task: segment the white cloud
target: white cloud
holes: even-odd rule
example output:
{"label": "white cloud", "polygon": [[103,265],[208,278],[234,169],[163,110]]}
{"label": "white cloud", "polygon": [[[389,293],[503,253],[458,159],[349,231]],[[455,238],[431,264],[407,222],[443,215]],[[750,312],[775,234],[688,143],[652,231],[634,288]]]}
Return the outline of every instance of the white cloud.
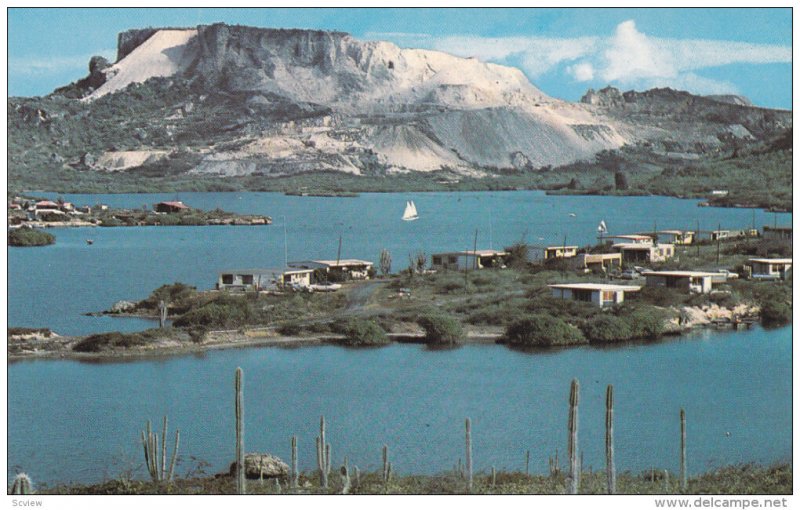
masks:
{"label": "white cloud", "polygon": [[578,82],[597,82],[635,88],[671,87],[703,94],[736,92],[736,87],[732,83],[703,77],[696,72],[706,69],[734,64],[792,63],[792,47],[787,46],[716,40],[655,38],[640,32],[632,19],[619,24],[612,35],[605,37],[549,38],[539,37],[512,37],[490,38],[474,36],[457,36],[435,37],[425,34],[405,34],[410,37],[388,37],[396,41],[446,52],[465,57],[474,57],[486,61],[518,66],[533,80],[547,73],[563,72]]}
{"label": "white cloud", "polygon": [[88,75],[88,63],[92,56],[99,55],[106,57],[111,62],[115,61],[116,49],[107,49],[87,55],[80,55],[53,57],[48,58],[36,57],[27,58],[23,57],[10,58],[8,61],[8,71],[10,75],[25,76],[36,76],[72,70],[83,69]]}

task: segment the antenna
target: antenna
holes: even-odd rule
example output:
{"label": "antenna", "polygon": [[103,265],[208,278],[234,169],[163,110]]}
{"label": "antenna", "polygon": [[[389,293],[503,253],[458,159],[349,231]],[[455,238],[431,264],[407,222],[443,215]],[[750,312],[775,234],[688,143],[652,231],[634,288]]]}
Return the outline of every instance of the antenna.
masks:
{"label": "antenna", "polygon": [[490,205],[489,212],[489,248],[493,250],[493,235],[492,222],[491,207]]}
{"label": "antenna", "polygon": [[285,214],[283,217],[284,237],[284,268],[288,267],[288,257],[287,234],[287,222]]}
{"label": "antenna", "polygon": [[338,268],[340,261],[341,252],[342,242],[342,236],[340,233],[339,239],[339,243],[338,247],[336,264],[337,268]]}

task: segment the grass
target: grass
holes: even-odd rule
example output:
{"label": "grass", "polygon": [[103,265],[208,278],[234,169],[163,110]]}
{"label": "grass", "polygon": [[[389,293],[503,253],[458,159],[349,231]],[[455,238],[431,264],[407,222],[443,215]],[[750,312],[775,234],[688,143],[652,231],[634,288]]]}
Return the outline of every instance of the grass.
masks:
{"label": "grass", "polygon": [[[766,466],[743,464],[715,469],[688,479],[687,491],[680,491],[677,473],[671,473],[665,482],[662,469],[654,473],[649,470],[639,473],[623,472],[617,474],[617,493],[653,495],[668,494],[716,494],[788,495],[792,493],[792,467],[788,464]],[[222,494],[235,494],[235,479],[227,475],[213,477],[195,477],[179,479],[168,485],[158,485],[152,482],[122,478],[91,485],[59,485],[39,489],[39,494]],[[351,473],[352,489],[350,494],[465,494],[465,480],[456,472],[434,475],[415,475],[393,476],[388,485],[384,486],[380,473],[362,473],[358,487]],[[563,474],[550,476],[532,475],[511,471],[497,471],[494,486],[489,472],[475,473],[472,494],[566,494],[566,486]],[[317,473],[300,473],[300,489],[290,489],[285,480],[281,482],[280,494],[337,494],[342,490],[337,476],[331,476],[332,484],[328,491],[319,488]],[[581,478],[581,494],[606,494],[605,471],[583,471]],[[273,480],[247,480],[247,494],[278,494]]]}

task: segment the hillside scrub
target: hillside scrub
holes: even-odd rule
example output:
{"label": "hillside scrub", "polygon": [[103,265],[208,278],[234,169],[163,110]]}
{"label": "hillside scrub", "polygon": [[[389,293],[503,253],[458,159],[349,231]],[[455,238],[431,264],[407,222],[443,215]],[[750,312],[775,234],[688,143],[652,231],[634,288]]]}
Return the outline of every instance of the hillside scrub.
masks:
{"label": "hillside scrub", "polygon": [[55,243],[55,236],[49,233],[38,229],[30,228],[18,228],[9,231],[8,236],[8,242],[9,246],[26,247],[51,245]]}
{"label": "hillside scrub", "polygon": [[544,347],[573,345],[587,343],[586,339],[579,329],[558,318],[542,314],[533,314],[528,317],[514,321],[506,328],[504,340],[509,345],[525,347]]}
{"label": "hillside scrub", "polygon": [[335,323],[332,328],[335,332],[345,335],[345,338],[339,341],[340,344],[350,346],[375,346],[388,344],[389,340],[385,332],[381,326],[375,322],[370,320],[354,318],[343,322]]}
{"label": "hillside scrub", "polygon": [[425,332],[425,342],[429,344],[445,345],[462,343],[463,337],[463,329],[459,320],[452,316],[438,312],[436,313],[428,313],[418,318],[417,323]]}
{"label": "hillside scrub", "polygon": [[610,343],[630,340],[633,336],[633,331],[628,320],[623,318],[608,314],[602,314],[584,323],[581,328],[584,335],[590,342],[605,343]]}

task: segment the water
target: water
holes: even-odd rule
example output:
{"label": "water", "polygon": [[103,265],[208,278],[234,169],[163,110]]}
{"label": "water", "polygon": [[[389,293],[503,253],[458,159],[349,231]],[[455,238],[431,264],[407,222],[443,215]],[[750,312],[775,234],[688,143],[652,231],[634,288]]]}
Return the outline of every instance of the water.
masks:
{"label": "water", "polygon": [[364,472],[379,469],[382,444],[388,444],[394,469],[399,473],[432,473],[450,469],[463,455],[464,417],[472,418],[475,471],[524,468],[525,450],[531,449],[531,471],[544,474],[548,457],[558,449],[564,469],[569,382],[575,376],[581,381],[580,442],[586,468],[602,469],[604,456],[604,395],[606,384],[615,384],[615,434],[617,470],[641,471],[653,467],[679,470],[679,408],[687,409],[688,465],[691,474],[734,463],[791,461],[791,394],[791,327],[770,331],[758,328],[745,332],[705,333],[650,345],[633,345],[601,349],[591,347],[524,353],[493,345],[472,345],[449,351],[431,351],[419,345],[394,345],[377,349],[356,350],[330,346],[293,349],[259,348],[212,351],[201,355],[111,363],[43,360],[15,362],[8,366],[8,470],[25,469],[36,482],[94,482],[132,470],[136,476],[145,476],[139,433],[148,418],[157,422],[168,413],[172,429],[181,428],[181,461],[177,470],[181,476],[198,465],[193,456],[209,463],[208,473],[225,472],[235,453],[233,378],[236,366],[244,368],[246,450],[269,451],[289,460],[291,434],[299,436],[300,469],[311,471],[315,465],[314,443],[320,414],[326,416],[335,466],[346,456]]}
{"label": "water", "polygon": [[[341,235],[343,257],[377,261],[381,248],[391,251],[394,271],[407,267],[410,253],[471,249],[478,228],[478,247],[501,248],[523,239],[531,243],[582,244],[594,243],[599,220],[605,220],[612,234],[670,228],[695,229],[699,219],[701,229],[749,227],[753,221],[757,227],[767,224],[791,224],[791,214],[775,214],[757,210],[696,207],[697,201],[658,197],[549,196],[537,191],[512,192],[363,194],[356,198],[293,197],[275,193],[181,193],[179,198],[192,206],[207,210],[219,207],[232,212],[272,215],[273,226],[233,227],[154,227],[57,229],[57,244],[44,248],[8,248],[8,321],[11,326],[48,327],[61,334],[84,334],[113,330],[136,331],[154,325],[150,320],[88,317],[81,314],[108,309],[116,300],[141,300],[161,284],[179,281],[205,289],[212,288],[221,269],[282,266],[284,259],[284,224],[286,228],[288,260],[335,258]],[[64,199],[77,204],[105,203],[111,206],[134,208],[177,197],[173,194],[122,194],[118,195],[63,195]],[[409,223],[400,220],[406,200],[415,200],[421,219]],[[94,245],[86,245],[86,239],[94,239]]]}

